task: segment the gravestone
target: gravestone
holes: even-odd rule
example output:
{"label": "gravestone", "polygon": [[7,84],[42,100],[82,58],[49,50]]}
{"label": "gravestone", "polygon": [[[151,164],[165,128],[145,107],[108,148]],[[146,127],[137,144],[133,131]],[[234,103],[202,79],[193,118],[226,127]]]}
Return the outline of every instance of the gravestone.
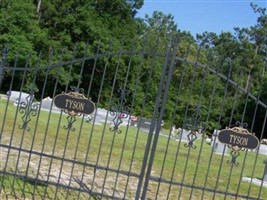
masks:
{"label": "gravestone", "polygon": [[262,179],[254,178],[246,177],[242,177],[242,181],[250,182],[256,185],[262,187],[266,187],[267,189],[267,159],[263,161],[264,166],[265,165],[264,169],[265,168],[264,170],[263,177]]}
{"label": "gravestone", "polygon": [[[113,121],[115,117],[115,122],[120,119],[117,119],[119,116],[119,112],[114,112],[114,113],[105,109],[101,108],[97,108],[95,111],[95,113],[90,116],[95,119],[89,120],[87,120],[93,123],[94,121],[94,123],[99,125],[107,123],[108,124],[113,125],[114,123]],[[128,125],[130,123],[129,116],[126,114],[125,113],[126,117],[121,118],[122,122],[120,125]]]}
{"label": "gravestone", "polygon": [[212,139],[208,137],[205,139],[205,141],[206,143],[210,145],[211,145],[212,141]]}
{"label": "gravestone", "polygon": [[107,110],[99,108],[98,108],[94,111],[96,112],[91,115],[86,117],[87,122],[90,122],[98,125],[102,125],[102,123],[104,123],[109,120],[106,120]]}
{"label": "gravestone", "polygon": [[106,122],[100,117],[96,115],[95,115],[94,119],[90,121],[93,122],[95,124],[99,125],[103,125],[101,124]]}
{"label": "gravestone", "polygon": [[17,104],[23,102],[27,102],[27,99],[26,99],[29,95],[30,94],[18,91],[9,91],[5,94],[9,97],[9,100]]}
{"label": "gravestone", "polygon": [[42,99],[41,104],[41,108],[44,109],[50,110],[52,103],[52,99],[49,97],[45,97],[47,98]]}
{"label": "gravestone", "polygon": [[[50,108],[52,112],[57,112],[57,113],[61,112],[61,109],[57,108],[54,104],[52,100],[52,98],[49,97],[49,96],[41,100],[41,109],[46,111],[50,111]],[[52,104],[52,108],[51,106]]]}
{"label": "gravestone", "polygon": [[261,144],[259,146],[259,154],[262,154],[267,155],[267,145]]}
{"label": "gravestone", "polygon": [[188,137],[187,136],[190,132],[184,129],[181,129],[180,133],[178,137],[178,138],[177,142],[178,141],[188,142]]}
{"label": "gravestone", "polygon": [[198,139],[202,138],[204,136],[200,133],[202,132],[197,132],[196,135]]}
{"label": "gravestone", "polygon": [[220,131],[215,129],[212,135],[212,140],[211,145],[213,148],[213,152],[217,154],[227,154],[228,148],[227,146],[219,141],[217,137]]}
{"label": "gravestone", "polygon": [[[144,118],[140,118],[138,122],[138,125],[137,126],[144,130],[149,131],[150,129],[151,123],[152,125],[152,120],[150,119]],[[163,120],[160,125],[162,129],[163,124],[164,126]],[[155,125],[155,130],[158,122],[156,120]],[[154,129],[153,131],[155,131]]]}
{"label": "gravestone", "polygon": [[138,124],[138,120],[139,120],[137,116],[131,116],[130,118],[131,122],[130,120],[130,126],[137,126]]}
{"label": "gravestone", "polygon": [[138,123],[138,125],[140,128],[149,130],[151,125],[151,119],[141,118],[140,119]]}
{"label": "gravestone", "polygon": [[263,163],[265,164],[265,168],[263,177],[263,181],[267,183],[267,158]]}
{"label": "gravestone", "polygon": [[178,138],[182,130],[181,128],[177,128],[177,130],[175,125],[173,125],[171,129],[171,136],[174,138]]}
{"label": "gravestone", "polygon": [[91,116],[94,118],[96,118],[90,122],[94,122],[96,124],[105,124],[103,123],[111,124],[114,122],[112,121],[116,115],[111,115],[111,112],[105,109],[101,108],[97,108],[95,111],[95,113]]}

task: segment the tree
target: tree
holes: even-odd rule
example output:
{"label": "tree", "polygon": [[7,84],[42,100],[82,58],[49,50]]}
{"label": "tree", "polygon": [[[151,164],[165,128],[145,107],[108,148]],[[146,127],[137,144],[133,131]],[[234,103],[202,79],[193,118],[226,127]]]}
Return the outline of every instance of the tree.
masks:
{"label": "tree", "polygon": [[[236,28],[236,31],[239,38],[252,46],[253,46],[254,54],[251,50],[251,54],[244,55],[248,57],[247,62],[250,67],[250,72],[248,78],[247,77],[248,82],[247,86],[251,93],[255,95],[261,101],[265,103],[267,102],[267,93],[264,89],[266,85],[266,80],[267,76],[266,72],[267,60],[267,17],[266,8],[261,8],[255,4],[251,3],[251,5],[255,13],[259,15],[257,22],[257,24],[249,28]],[[260,105],[256,102],[251,100],[247,106],[245,120],[252,126],[253,124],[253,130],[259,138],[266,137],[267,126],[263,124],[265,116],[265,112],[262,110]],[[242,108],[246,106],[242,103],[239,109],[243,112]]]}
{"label": "tree", "polygon": [[[258,20],[256,25],[248,28],[235,28],[235,34],[229,33],[222,33],[219,35],[212,33],[205,33],[201,35],[198,35],[198,40],[205,44],[207,49],[211,49],[217,55],[218,65],[220,66],[219,71],[227,76],[230,75],[229,78],[238,84],[238,87],[243,88],[245,92],[253,94],[257,97],[263,98],[265,93],[262,89],[263,82],[266,78],[265,70],[266,66],[267,22],[266,8],[261,8],[254,4],[251,4],[254,12],[259,14]],[[233,86],[229,89],[230,95],[227,100],[231,100],[231,96],[235,97],[234,102],[237,104],[234,112],[234,118],[229,120],[243,120],[249,122],[250,126],[253,122],[254,112],[256,101],[249,101],[248,106],[245,105],[243,100],[247,94],[243,92],[236,93],[237,88]],[[255,118],[261,118],[263,122],[264,116],[257,111]],[[232,112],[232,108],[228,107],[225,111],[230,117]],[[224,64],[226,59],[229,59],[231,63],[231,68],[227,65]],[[255,125],[254,130],[260,134]],[[262,94],[258,93],[262,90]],[[246,116],[243,116],[244,112]]]}
{"label": "tree", "polygon": [[[49,41],[47,38],[48,31],[39,27],[38,21],[36,17],[35,7],[30,1],[16,0],[14,1],[2,1],[0,9],[0,45],[1,49],[5,49],[2,53],[2,59],[1,63],[4,67],[7,66],[14,66],[15,64],[14,60],[16,60],[16,66],[21,67],[26,66],[26,61],[29,68],[35,63],[35,62],[41,49],[49,45]],[[4,82],[9,82],[10,75],[7,71],[4,75]],[[8,84],[3,85],[2,90],[8,90],[9,88]],[[18,80],[21,80],[23,74],[17,74],[16,75]],[[20,88],[20,82],[16,82],[14,86]],[[28,87],[30,83],[30,77],[27,81],[26,87]],[[26,59],[27,55],[29,57]]]}
{"label": "tree", "polygon": [[49,37],[60,42],[59,46],[61,45],[66,46],[70,46],[73,44],[89,42],[91,44],[95,41],[101,40],[107,43],[110,38],[117,39],[125,38],[124,39],[134,38],[138,30],[138,24],[135,19],[133,13],[137,9],[141,7],[143,1],[139,0],[131,1],[126,1],[118,0],[112,1],[100,0],[96,1],[90,0],[85,1],[83,0],[70,0],[62,1],[58,0],[54,1],[50,0],[42,3],[40,10],[41,15],[40,22],[41,27],[49,28]]}
{"label": "tree", "polygon": [[23,55],[31,54],[36,55],[39,50],[50,42],[47,39],[47,30],[39,27],[38,21],[36,18],[36,14],[34,5],[30,2],[26,2],[22,0],[16,0],[9,3],[5,6],[0,7],[0,42],[1,46],[8,44],[8,48],[10,52],[15,52],[19,51]]}
{"label": "tree", "polygon": [[[51,50],[53,48],[53,62],[58,62],[61,60],[69,60],[74,57],[81,57],[95,53],[100,41],[101,51],[114,51],[122,48],[121,45],[128,46],[133,39],[137,36],[140,29],[140,20],[135,20],[135,12],[143,5],[143,0],[121,1],[123,0],[109,1],[101,0],[97,1],[91,0],[69,0],[63,1],[59,0],[41,1],[40,0],[28,1],[17,0],[11,2],[7,1],[1,2],[0,37],[0,45],[8,44],[8,52],[9,60],[14,60],[16,52],[20,50],[21,60],[20,66],[25,65],[25,57],[31,54],[31,61],[30,65],[31,67],[37,58],[39,52],[42,51],[42,57],[41,64],[48,64]],[[63,69],[60,74],[59,82],[63,87],[68,81],[68,77],[72,77],[69,81],[76,81],[80,72],[74,69],[71,75],[67,77],[68,69]],[[57,77],[58,73],[51,71],[52,77]],[[104,68],[98,69],[99,75],[102,75]],[[108,70],[112,72],[115,68],[109,67]],[[85,68],[85,75],[87,69],[88,73],[91,69]],[[113,45],[109,45],[111,39]],[[76,49],[74,54],[73,48]]]}

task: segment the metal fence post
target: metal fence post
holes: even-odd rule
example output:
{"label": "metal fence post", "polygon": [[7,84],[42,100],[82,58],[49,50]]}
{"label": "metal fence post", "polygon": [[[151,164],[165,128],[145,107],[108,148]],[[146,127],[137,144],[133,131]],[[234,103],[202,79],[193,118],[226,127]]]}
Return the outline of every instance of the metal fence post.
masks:
{"label": "metal fence post", "polygon": [[[149,156],[151,149],[152,140],[154,129],[155,131],[156,124],[155,119],[157,118],[158,114],[159,107],[160,105],[161,95],[163,87],[165,76],[162,76],[159,85],[158,92],[156,100],[156,106],[155,106],[152,119],[151,124],[149,131],[149,136],[147,141],[146,148],[144,154],[144,159],[143,161],[139,179],[138,186],[137,186],[135,199],[137,200],[141,198],[142,194],[141,195],[142,191],[144,193],[146,191],[142,190],[143,188],[143,182],[145,178],[146,174],[147,164],[148,164]],[[166,71],[168,66],[171,50],[170,46],[167,50],[165,57],[164,68],[163,66],[162,74],[166,74]]]}
{"label": "metal fence post", "polygon": [[6,47],[4,47],[2,51],[2,57],[0,61],[0,90],[2,85],[3,79],[4,65],[4,61],[6,57]]}
{"label": "metal fence post", "polygon": [[[175,41],[173,46],[172,42],[169,47],[165,62],[164,69],[164,76],[163,76],[159,87],[158,100],[156,104],[155,110],[153,118],[154,120],[152,123],[152,129],[150,129],[151,134],[152,136],[154,128],[156,128],[155,136],[153,141],[152,144],[150,156],[148,159],[148,161],[146,173],[144,177],[144,183],[143,190],[141,198],[143,200],[147,199],[146,198],[147,191],[150,177],[153,163],[156,149],[158,140],[161,123],[165,109],[167,97],[168,95],[168,88],[169,88],[173,72],[177,49],[177,47]],[[155,121],[156,117],[158,119],[156,124]]]}
{"label": "metal fence post", "polygon": [[267,184],[267,158],[266,160],[262,162],[265,164],[265,168],[263,176],[263,182],[266,182]]}

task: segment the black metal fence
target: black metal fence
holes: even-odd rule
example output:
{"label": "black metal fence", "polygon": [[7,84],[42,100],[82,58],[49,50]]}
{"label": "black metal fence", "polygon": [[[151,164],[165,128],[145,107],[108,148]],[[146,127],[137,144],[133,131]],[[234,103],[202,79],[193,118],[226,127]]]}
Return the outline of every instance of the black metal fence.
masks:
{"label": "black metal fence", "polygon": [[[145,45],[128,50],[103,50],[101,44],[93,52],[85,47],[83,56],[75,49],[72,56],[52,51],[42,55],[22,57],[18,54],[9,55],[6,51],[2,58],[0,68],[1,75],[0,124],[0,198],[12,199],[16,198],[57,199],[97,199],[102,198],[113,199],[267,199],[267,184],[264,180],[267,150],[267,146],[259,143],[266,135],[265,131],[267,107],[263,99],[265,75],[259,78],[257,84],[252,81],[244,83],[245,74],[238,76],[232,72],[239,73],[229,59],[222,63],[214,59],[202,61],[201,56],[205,51],[201,49],[190,49],[190,45],[185,48],[178,43],[170,42],[169,46],[165,45],[165,49],[149,48]],[[222,143],[217,137],[223,129],[225,137],[229,137],[229,142]],[[249,146],[250,137],[244,135],[244,131],[248,134],[254,136],[255,149]]]}

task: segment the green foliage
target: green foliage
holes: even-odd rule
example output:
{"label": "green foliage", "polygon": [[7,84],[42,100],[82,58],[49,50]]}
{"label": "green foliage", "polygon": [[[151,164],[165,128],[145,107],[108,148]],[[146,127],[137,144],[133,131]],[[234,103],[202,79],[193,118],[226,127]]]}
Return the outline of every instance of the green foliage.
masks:
{"label": "green foliage", "polygon": [[30,54],[33,55],[37,55],[42,48],[42,47],[47,46],[48,41],[47,40],[47,30],[40,27],[38,21],[36,17],[35,7],[31,1],[16,0],[11,2],[5,7],[0,7],[0,45],[2,46],[6,44],[8,47],[9,51],[14,52],[20,52],[21,55],[26,55]]}

